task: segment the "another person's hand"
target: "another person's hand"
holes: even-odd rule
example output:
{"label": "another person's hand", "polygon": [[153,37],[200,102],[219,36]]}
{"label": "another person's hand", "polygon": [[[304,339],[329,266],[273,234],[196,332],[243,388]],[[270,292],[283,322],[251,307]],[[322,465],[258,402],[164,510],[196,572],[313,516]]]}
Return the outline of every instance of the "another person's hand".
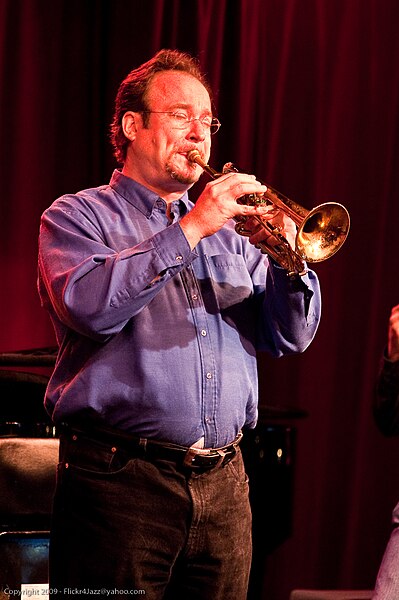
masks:
{"label": "another person's hand", "polygon": [[394,361],[399,360],[399,304],[392,308],[390,317],[389,321],[388,336],[388,346],[387,351],[389,360]]}

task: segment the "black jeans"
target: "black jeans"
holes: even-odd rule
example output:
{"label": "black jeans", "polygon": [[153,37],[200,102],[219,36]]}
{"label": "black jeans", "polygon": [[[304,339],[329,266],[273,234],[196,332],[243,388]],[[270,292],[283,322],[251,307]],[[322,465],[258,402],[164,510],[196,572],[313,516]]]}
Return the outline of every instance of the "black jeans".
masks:
{"label": "black jeans", "polygon": [[148,460],[132,457],[123,449],[78,436],[61,436],[60,453],[50,546],[50,590],[56,598],[77,598],[88,593],[105,598],[124,598],[141,595],[149,600],[246,600],[251,560],[251,514],[248,496],[248,482],[240,451],[227,465],[199,474],[168,460]]}

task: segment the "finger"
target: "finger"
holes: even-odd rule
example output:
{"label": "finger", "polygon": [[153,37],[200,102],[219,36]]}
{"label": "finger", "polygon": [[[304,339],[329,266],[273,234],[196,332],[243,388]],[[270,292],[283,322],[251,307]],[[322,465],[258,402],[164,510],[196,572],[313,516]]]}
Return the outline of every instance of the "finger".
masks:
{"label": "finger", "polygon": [[267,190],[267,186],[258,181],[254,175],[232,173],[224,176],[215,181],[219,182],[226,186],[233,195],[236,200],[244,196],[254,194],[264,194]]}
{"label": "finger", "polygon": [[280,232],[277,230],[275,231],[276,235],[275,235],[265,227],[260,227],[259,230],[252,233],[249,238],[250,242],[255,245],[261,242],[265,242],[271,246],[276,246],[282,242],[281,238],[276,237]]}

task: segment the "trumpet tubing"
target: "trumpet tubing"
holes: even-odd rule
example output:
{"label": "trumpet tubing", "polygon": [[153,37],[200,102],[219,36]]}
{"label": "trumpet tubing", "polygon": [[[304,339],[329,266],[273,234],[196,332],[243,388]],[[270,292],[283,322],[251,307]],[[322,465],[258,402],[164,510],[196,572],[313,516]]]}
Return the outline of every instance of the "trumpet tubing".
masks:
{"label": "trumpet tubing", "polygon": [[[305,262],[314,263],[323,261],[334,255],[342,246],[348,236],[350,225],[350,217],[346,208],[339,203],[331,202],[321,204],[310,210],[303,207],[285,196],[270,186],[267,186],[267,191],[261,194],[249,194],[238,199],[237,203],[250,205],[265,204],[272,204],[294,221],[297,227],[294,251],[284,236],[267,219],[260,216],[253,217],[278,241],[278,245],[270,245],[265,241],[256,245],[259,249],[273,258],[281,267],[285,269],[290,277],[297,275],[303,275],[307,272]],[[188,161],[198,163],[214,180],[228,172],[237,172],[236,168],[230,163],[226,164],[222,173],[218,173],[203,160],[200,153],[195,149],[187,153]],[[236,217],[236,231],[241,235],[250,235],[245,227],[246,217]]]}

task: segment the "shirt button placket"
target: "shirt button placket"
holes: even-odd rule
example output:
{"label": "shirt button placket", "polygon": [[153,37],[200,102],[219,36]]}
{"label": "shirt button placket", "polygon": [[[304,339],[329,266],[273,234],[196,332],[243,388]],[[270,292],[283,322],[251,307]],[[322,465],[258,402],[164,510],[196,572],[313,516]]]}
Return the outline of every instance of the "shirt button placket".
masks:
{"label": "shirt button placket", "polygon": [[204,419],[204,424],[208,430],[210,427],[209,434],[213,437],[212,423],[213,421],[211,416],[214,409],[214,392],[213,387],[215,379],[215,374],[212,370],[208,370],[211,366],[213,362],[212,358],[213,354],[209,332],[206,326],[206,319],[205,308],[202,302],[201,296],[198,292],[196,279],[194,273],[187,267],[185,271],[185,276],[190,297],[196,312],[196,320],[197,334],[199,338],[199,343],[202,349],[201,353],[204,358],[203,371],[206,383],[204,391],[204,409],[207,415]]}

